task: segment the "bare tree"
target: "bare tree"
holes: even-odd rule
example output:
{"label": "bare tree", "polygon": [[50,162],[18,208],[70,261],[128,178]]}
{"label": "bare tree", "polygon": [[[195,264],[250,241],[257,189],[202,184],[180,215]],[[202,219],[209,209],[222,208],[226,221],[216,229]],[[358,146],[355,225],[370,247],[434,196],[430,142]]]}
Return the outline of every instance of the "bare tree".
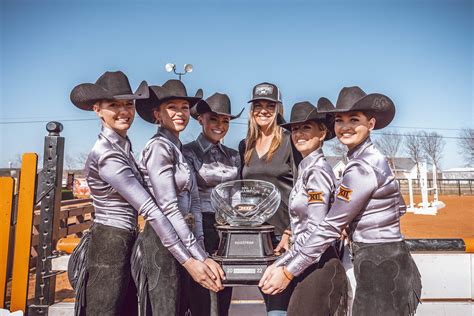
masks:
{"label": "bare tree", "polygon": [[458,145],[460,149],[458,152],[463,158],[465,163],[465,166],[474,166],[474,129],[470,128],[466,128],[461,130],[459,134]]}
{"label": "bare tree", "polygon": [[64,171],[80,170],[84,168],[86,162],[88,157],[88,153],[80,152],[81,153],[69,154],[65,154],[63,163],[63,167]]}
{"label": "bare tree", "polygon": [[402,136],[396,131],[391,132],[384,132],[382,136],[378,138],[374,141],[375,145],[387,158],[391,168],[393,169],[395,167],[394,162],[396,158],[402,144]]}
{"label": "bare tree", "polygon": [[405,134],[405,140],[404,144],[405,146],[405,150],[408,155],[413,161],[417,166],[417,169],[419,169],[419,164],[423,161],[425,157],[424,153],[423,146],[424,137],[423,137],[421,132],[413,133],[414,132]]}
{"label": "bare tree", "polygon": [[88,157],[88,153],[82,152],[75,155],[75,168],[79,169],[83,169],[86,163]]}
{"label": "bare tree", "polygon": [[12,167],[15,168],[21,168],[22,160],[22,154],[17,153],[11,161],[12,163]]}
{"label": "bare tree", "polygon": [[436,132],[427,133],[423,131],[419,134],[423,137],[422,146],[423,150],[426,157],[431,159],[431,160],[438,170],[440,169],[440,158],[441,160],[443,150],[445,146],[445,142],[442,136]]}
{"label": "bare tree", "polygon": [[75,159],[77,159],[69,154],[66,154],[64,157],[63,167],[64,171],[69,171],[75,169]]}
{"label": "bare tree", "polygon": [[[9,165],[13,168],[21,168],[22,164],[22,162],[23,154],[17,153],[11,160],[10,158]],[[41,168],[43,164],[42,156],[41,154],[37,154],[38,158],[37,160],[38,168]]]}
{"label": "bare tree", "polygon": [[346,146],[342,144],[338,141],[335,139],[332,140],[328,142],[324,142],[326,143],[329,149],[332,154],[338,157],[345,163],[347,163],[347,154],[348,150]]}

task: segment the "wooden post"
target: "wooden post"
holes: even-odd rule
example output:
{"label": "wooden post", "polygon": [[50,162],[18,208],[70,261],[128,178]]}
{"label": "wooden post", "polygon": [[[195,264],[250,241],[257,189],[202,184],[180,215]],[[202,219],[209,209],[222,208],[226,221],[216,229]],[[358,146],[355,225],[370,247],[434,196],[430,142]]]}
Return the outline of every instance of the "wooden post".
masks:
{"label": "wooden post", "polygon": [[0,308],[5,308],[5,296],[7,280],[8,254],[9,254],[10,232],[12,210],[13,202],[13,196],[14,180],[10,177],[0,177],[0,248]]}
{"label": "wooden post", "polygon": [[25,313],[26,309],[28,284],[29,262],[31,247],[32,223],[36,189],[37,161],[37,155],[34,153],[25,153],[22,158],[22,163],[20,176],[18,205],[17,216],[17,221],[15,233],[14,262],[12,276],[12,283],[11,302],[10,311],[16,311],[21,310]]}

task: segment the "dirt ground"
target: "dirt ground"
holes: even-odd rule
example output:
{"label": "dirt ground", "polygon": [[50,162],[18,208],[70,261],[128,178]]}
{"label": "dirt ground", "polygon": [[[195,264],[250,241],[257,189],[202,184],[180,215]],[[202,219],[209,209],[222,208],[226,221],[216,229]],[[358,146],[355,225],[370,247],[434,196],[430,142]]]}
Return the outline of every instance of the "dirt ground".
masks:
{"label": "dirt ground", "polygon": [[[401,229],[406,239],[413,238],[470,238],[474,237],[474,196],[462,196],[442,195],[438,199],[445,203],[446,207],[439,210],[437,215],[416,215],[412,213],[406,213],[401,219]],[[415,195],[414,202],[416,203],[421,202],[421,197]],[[405,201],[409,201],[408,197],[405,197]]]}
{"label": "dirt ground", "polygon": [[[430,215],[416,215],[412,213],[406,213],[401,220],[401,229],[406,239],[413,238],[465,238],[474,237],[474,196],[452,196],[444,195],[439,198],[446,204],[445,208],[438,210],[438,214],[434,216]],[[56,277],[56,301],[74,301],[74,294],[67,278],[67,274],[63,273]],[[30,284],[28,293],[29,303],[33,303],[34,293],[34,273],[30,278]],[[421,197],[415,195],[415,203],[421,202]],[[405,201],[408,201],[408,197],[405,197]]]}

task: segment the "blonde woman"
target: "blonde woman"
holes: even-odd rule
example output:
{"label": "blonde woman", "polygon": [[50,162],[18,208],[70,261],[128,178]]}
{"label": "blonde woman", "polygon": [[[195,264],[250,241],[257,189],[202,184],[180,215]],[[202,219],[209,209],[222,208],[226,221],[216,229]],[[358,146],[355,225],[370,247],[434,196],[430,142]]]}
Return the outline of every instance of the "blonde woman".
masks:
{"label": "blonde woman", "polygon": [[[242,179],[254,179],[267,181],[273,183],[279,190],[281,194],[281,203],[275,214],[267,222],[276,228],[273,240],[276,254],[288,250],[290,231],[290,226],[288,205],[289,195],[293,185],[294,167],[293,153],[290,133],[277,125],[277,114],[283,115],[283,108],[279,88],[274,84],[265,82],[257,85],[253,88],[249,118],[248,130],[246,139],[240,142],[239,147],[242,163]],[[290,285],[284,292],[272,296],[264,295],[266,305],[269,315],[285,315],[292,290]]]}

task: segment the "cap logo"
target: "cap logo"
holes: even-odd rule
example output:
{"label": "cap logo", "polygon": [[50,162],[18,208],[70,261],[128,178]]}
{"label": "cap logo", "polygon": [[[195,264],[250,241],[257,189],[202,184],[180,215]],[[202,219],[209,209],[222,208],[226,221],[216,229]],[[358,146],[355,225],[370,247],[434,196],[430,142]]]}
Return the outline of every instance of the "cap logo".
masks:
{"label": "cap logo", "polygon": [[256,95],[261,95],[266,96],[264,95],[269,95],[273,94],[273,86],[267,85],[261,85],[256,87],[255,92]]}

